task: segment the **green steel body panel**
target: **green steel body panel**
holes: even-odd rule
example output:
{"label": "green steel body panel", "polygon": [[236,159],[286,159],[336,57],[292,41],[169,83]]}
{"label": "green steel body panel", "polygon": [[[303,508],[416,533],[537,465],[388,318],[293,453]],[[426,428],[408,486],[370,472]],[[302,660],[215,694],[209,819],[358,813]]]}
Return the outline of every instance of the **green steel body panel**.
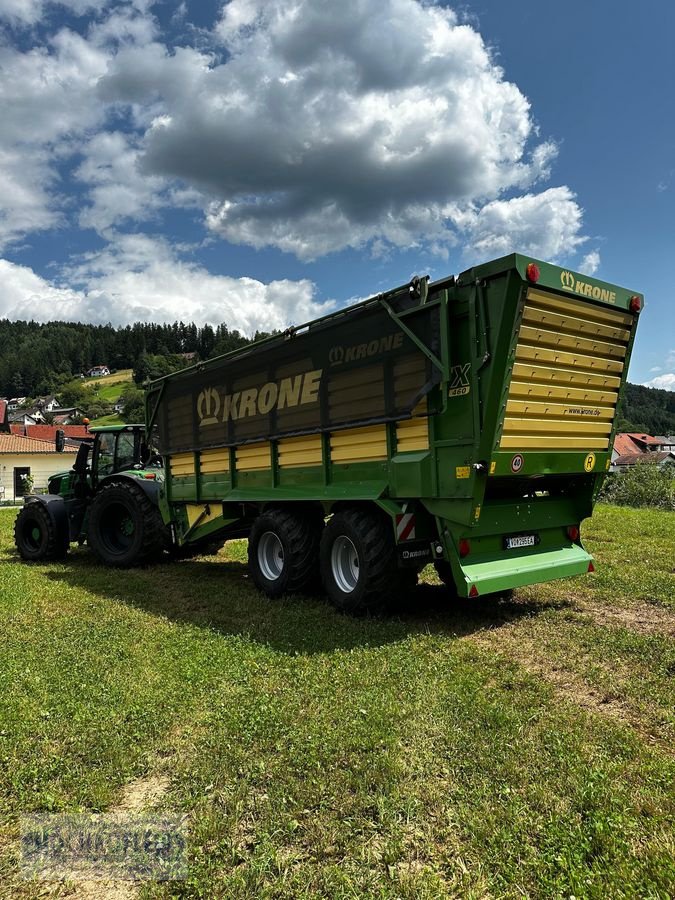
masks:
{"label": "green steel body panel", "polygon": [[[158,425],[167,478],[159,503],[166,523],[173,523],[179,542],[195,541],[220,530],[226,538],[265,505],[282,502],[317,502],[329,514],[338,503],[375,502],[393,518],[412,513],[416,519],[415,538],[429,541],[433,557],[443,556],[451,565],[459,594],[467,595],[473,586],[481,593],[587,571],[591,557],[566,532],[592,513],[593,502],[610,463],[618,402],[625,384],[638,316],[630,307],[638,293],[515,253],[442,281],[404,286],[249,347],[151,383],[147,398],[148,430]],[[305,407],[289,416],[271,401],[294,387],[299,398],[309,378]],[[516,553],[503,547],[506,536],[528,533],[535,534],[537,545]],[[536,284],[528,279],[528,266],[534,262],[540,271]],[[462,539],[470,541],[470,556],[458,556]],[[354,408],[351,420],[340,410]]]}

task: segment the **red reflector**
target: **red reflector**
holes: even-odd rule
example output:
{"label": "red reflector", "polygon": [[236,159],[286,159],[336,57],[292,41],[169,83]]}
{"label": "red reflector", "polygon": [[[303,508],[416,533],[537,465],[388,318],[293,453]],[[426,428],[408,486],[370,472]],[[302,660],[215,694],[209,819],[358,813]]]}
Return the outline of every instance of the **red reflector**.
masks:
{"label": "red reflector", "polygon": [[471,549],[470,542],[467,538],[462,538],[459,542],[459,554],[461,558],[465,557],[470,554]]}
{"label": "red reflector", "polygon": [[143,476],[144,479],[155,480],[156,478],[156,474],[154,473],[144,473]]}
{"label": "red reflector", "polygon": [[629,310],[634,313],[640,312],[642,303],[641,302],[641,298],[638,296],[631,296],[629,303]]}
{"label": "red reflector", "polygon": [[536,264],[531,262],[527,266],[526,271],[526,275],[528,280],[533,283],[537,283],[540,277],[540,272],[539,268]]}
{"label": "red reflector", "polygon": [[572,525],[567,527],[567,534],[571,541],[576,541],[579,537],[579,527],[575,525]]}
{"label": "red reflector", "polygon": [[593,563],[591,560],[588,565],[588,570],[586,570],[590,573],[595,572],[595,568]]}
{"label": "red reflector", "polygon": [[469,597],[472,598],[479,596],[479,593],[477,588],[474,584],[472,586],[469,593]]}

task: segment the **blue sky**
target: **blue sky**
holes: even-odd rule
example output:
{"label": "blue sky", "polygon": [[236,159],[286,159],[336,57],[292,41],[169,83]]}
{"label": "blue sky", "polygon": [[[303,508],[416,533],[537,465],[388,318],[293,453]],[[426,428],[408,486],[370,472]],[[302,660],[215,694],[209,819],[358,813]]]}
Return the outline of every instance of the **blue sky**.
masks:
{"label": "blue sky", "polygon": [[0,317],[102,321],[167,320],[223,321],[248,333],[300,321],[428,271],[436,278],[517,249],[646,293],[646,300],[630,373],[631,380],[675,388],[675,331],[670,270],[674,247],[675,119],[673,115],[675,6],[654,2],[646,15],[622,2],[543,4],[527,0],[493,0],[459,5],[401,0],[233,0],[227,3],[0,0]]}

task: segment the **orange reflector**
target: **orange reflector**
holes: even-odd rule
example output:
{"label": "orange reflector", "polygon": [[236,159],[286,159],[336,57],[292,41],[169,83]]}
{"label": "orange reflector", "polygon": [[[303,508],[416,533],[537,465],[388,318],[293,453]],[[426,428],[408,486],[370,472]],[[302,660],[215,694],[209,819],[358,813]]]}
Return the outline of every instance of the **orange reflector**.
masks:
{"label": "orange reflector", "polygon": [[595,572],[595,568],[593,563],[591,560],[588,565],[588,570],[586,570],[590,573]]}
{"label": "orange reflector", "polygon": [[472,585],[472,586],[469,593],[469,597],[472,598],[479,596],[479,593],[477,588],[476,585]]}
{"label": "orange reflector", "polygon": [[144,473],[143,476],[144,479],[155,480],[156,478],[156,474],[154,473]]}

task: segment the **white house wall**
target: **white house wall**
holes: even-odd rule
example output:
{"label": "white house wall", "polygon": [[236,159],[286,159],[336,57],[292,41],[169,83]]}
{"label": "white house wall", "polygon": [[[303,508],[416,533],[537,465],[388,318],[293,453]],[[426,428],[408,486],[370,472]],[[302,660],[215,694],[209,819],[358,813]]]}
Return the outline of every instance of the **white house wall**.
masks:
{"label": "white house wall", "polygon": [[70,470],[75,460],[76,453],[66,451],[62,453],[42,453],[0,454],[0,501],[15,501],[14,486],[14,469],[28,467],[34,479],[34,490],[45,492],[49,476],[58,472]]}

